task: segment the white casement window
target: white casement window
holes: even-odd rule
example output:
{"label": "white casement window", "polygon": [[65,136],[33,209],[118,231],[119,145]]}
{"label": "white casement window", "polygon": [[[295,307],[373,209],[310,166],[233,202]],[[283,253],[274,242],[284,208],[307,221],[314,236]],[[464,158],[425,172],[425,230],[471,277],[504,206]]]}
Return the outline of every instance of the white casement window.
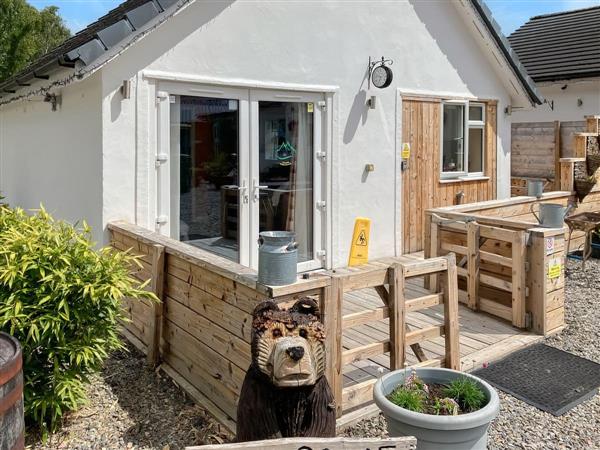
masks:
{"label": "white casement window", "polygon": [[442,128],[441,174],[443,179],[447,179],[471,176],[482,176],[484,172],[485,148],[485,105],[480,103],[449,101],[443,103]]}

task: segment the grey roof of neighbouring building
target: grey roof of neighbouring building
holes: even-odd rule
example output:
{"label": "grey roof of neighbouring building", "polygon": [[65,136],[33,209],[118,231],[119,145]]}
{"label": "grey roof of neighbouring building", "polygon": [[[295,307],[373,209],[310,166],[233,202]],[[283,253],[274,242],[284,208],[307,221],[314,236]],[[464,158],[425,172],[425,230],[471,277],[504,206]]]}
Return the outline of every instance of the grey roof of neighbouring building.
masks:
{"label": "grey roof of neighbouring building", "polygon": [[[127,0],[120,5],[75,35],[53,50],[39,58],[18,74],[0,82],[0,99],[3,92],[12,94],[21,86],[28,86],[31,80],[38,78],[48,79],[49,74],[61,67],[70,67],[75,68],[76,64],[84,68],[117,45],[134,41],[144,27],[153,20],[169,16],[168,9],[172,12],[177,9],[172,5],[181,6],[191,0]],[[542,100],[533,81],[519,61],[483,0],[469,0],[479,15],[533,103],[541,104]]]}
{"label": "grey roof of neighbouring building", "polygon": [[532,18],[508,37],[512,47],[532,78],[537,82],[587,78],[600,76],[600,6],[589,8],[537,16]]}

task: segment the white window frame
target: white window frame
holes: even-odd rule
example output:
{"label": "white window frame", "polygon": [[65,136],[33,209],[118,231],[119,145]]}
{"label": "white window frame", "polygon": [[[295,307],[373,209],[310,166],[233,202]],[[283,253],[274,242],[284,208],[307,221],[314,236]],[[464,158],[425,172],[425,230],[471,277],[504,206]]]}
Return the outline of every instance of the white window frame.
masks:
{"label": "white window frame", "polygon": [[[485,172],[486,148],[486,110],[485,103],[475,101],[461,100],[446,100],[442,102],[442,111],[440,115],[440,154],[439,158],[440,164],[440,178],[443,180],[448,180],[464,178],[479,177],[483,177]],[[464,170],[459,172],[443,172],[444,141],[444,109],[446,105],[462,105],[464,109],[463,122],[463,166]],[[482,170],[477,172],[469,172],[468,168],[469,146],[469,128],[476,128],[482,130]],[[481,107],[482,111],[482,120],[471,120],[469,116],[471,106]]]}
{"label": "white window frame", "polygon": [[[484,175],[485,171],[486,149],[486,109],[484,103],[474,102],[469,102],[467,106],[466,116],[467,116],[466,144],[465,159],[467,176],[472,176],[480,177]],[[468,168],[469,156],[470,149],[469,146],[469,129],[482,129],[482,135],[481,161],[482,171],[470,172]],[[480,107],[482,112],[482,120],[471,120],[470,115],[470,107]]]}

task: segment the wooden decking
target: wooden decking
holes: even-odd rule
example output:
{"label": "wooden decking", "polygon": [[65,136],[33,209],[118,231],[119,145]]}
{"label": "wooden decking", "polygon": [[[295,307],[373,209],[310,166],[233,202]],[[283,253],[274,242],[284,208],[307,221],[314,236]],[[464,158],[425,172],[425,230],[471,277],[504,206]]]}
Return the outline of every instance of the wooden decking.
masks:
{"label": "wooden decking", "polygon": [[[480,367],[483,363],[498,359],[505,355],[542,339],[542,336],[517,329],[509,323],[481,312],[476,313],[461,305],[459,311],[461,370],[468,371]],[[380,376],[388,370],[390,362],[389,353],[359,361],[344,366],[342,371],[344,388],[352,386]],[[377,341],[389,339],[389,318],[347,329],[343,331],[342,342],[344,350],[353,349]],[[383,305],[381,298],[373,288],[369,288],[344,294],[343,315],[374,309]],[[443,324],[443,304],[431,308],[407,314],[406,321],[411,330],[415,330]],[[444,354],[444,337],[440,336],[434,339],[422,342],[421,347],[428,359],[442,358]],[[424,287],[421,279],[408,281],[406,288],[407,299],[421,297],[429,293]],[[406,348],[407,365],[417,364],[418,360],[410,348]],[[353,415],[347,411],[343,411],[350,421]],[[416,258],[422,257],[422,253],[413,255]]]}
{"label": "wooden decking", "polygon": [[[461,305],[459,309],[461,369],[467,371],[514,351],[521,346],[528,345],[544,337],[520,330],[505,322],[483,313],[475,313]],[[388,338],[389,318],[359,326],[344,332],[343,345],[344,349],[349,349]],[[345,387],[359,383],[389,370],[389,355],[385,354],[371,359],[354,363],[345,367],[343,371]],[[344,314],[358,312],[384,305],[373,288],[345,294],[343,309]],[[443,323],[443,305],[406,315],[408,324],[412,330]],[[444,356],[444,337],[440,336],[431,341],[423,342],[421,346],[429,360]],[[407,290],[412,294],[410,298],[425,295],[426,290],[411,281]],[[406,357],[409,365],[418,362],[413,352],[408,348]]]}

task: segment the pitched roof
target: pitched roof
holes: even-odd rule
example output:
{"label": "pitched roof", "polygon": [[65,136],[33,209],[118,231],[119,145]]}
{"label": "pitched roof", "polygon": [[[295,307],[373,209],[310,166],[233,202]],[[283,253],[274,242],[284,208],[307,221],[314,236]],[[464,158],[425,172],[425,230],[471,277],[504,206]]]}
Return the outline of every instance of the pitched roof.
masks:
{"label": "pitched roof", "polygon": [[[28,86],[31,80],[38,78],[48,79],[49,75],[62,66],[75,68],[76,66],[85,68],[115,47],[133,42],[142,31],[145,26],[158,18],[167,17],[185,3],[194,0],[126,0],[117,7],[48,53],[42,56],[16,75],[0,82],[0,99],[4,93],[14,93],[21,86]],[[469,0],[479,15],[533,103],[543,103],[534,83],[520,63],[483,0]]]}
{"label": "pitched roof", "polygon": [[87,65],[125,39],[133,39],[144,26],[156,18],[167,15],[167,11],[179,0],[127,0],[49,52],[36,60],[17,74],[5,80],[0,82],[0,92],[13,92],[18,86],[27,85],[29,81],[35,78],[45,78],[59,67],[75,67],[77,63]]}
{"label": "pitched roof", "polygon": [[508,37],[512,47],[532,78],[537,82],[563,80],[594,77],[600,76],[600,6],[533,17]]}

